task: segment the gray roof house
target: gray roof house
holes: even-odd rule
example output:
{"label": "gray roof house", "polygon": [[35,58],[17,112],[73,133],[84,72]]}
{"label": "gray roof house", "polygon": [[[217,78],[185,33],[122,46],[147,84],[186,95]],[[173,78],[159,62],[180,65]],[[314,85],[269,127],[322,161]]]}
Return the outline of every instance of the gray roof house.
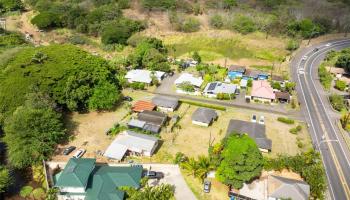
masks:
{"label": "gray roof house", "polygon": [[310,187],[306,182],[287,178],[278,176],[270,175],[269,177],[268,175],[267,188],[269,198],[274,199],[284,199],[303,200],[308,200],[309,198],[310,191]]}
{"label": "gray roof house", "polygon": [[126,130],[118,135],[115,139],[106,150],[104,154],[104,156],[109,158],[118,160],[122,160],[126,153],[129,152],[133,155],[136,155],[151,156],[154,152],[158,145],[158,139],[159,138],[148,135],[137,133],[133,131]]}
{"label": "gray roof house", "polygon": [[152,103],[156,105],[158,109],[162,110],[163,111],[169,111],[173,112],[178,107],[179,103],[179,102],[178,98],[169,97],[165,96],[157,96],[152,99]]}
{"label": "gray roof house", "polygon": [[198,125],[202,126],[206,126],[206,127],[210,125],[214,120],[216,120],[218,116],[215,110],[206,108],[199,107],[193,114],[192,117],[192,123]]}
{"label": "gray roof house", "polygon": [[210,82],[212,83],[208,83],[203,92],[206,96],[210,97],[214,97],[215,98],[217,94],[221,93],[226,94],[235,94],[235,93],[237,89],[237,85],[233,84],[224,83],[220,82]]}
{"label": "gray roof house", "polygon": [[165,123],[167,119],[167,115],[163,113],[155,111],[147,111],[147,110],[138,114],[138,120],[147,122],[148,123],[156,125],[161,126]]}
{"label": "gray roof house", "polygon": [[267,138],[265,133],[266,129],[265,125],[261,125],[261,124],[244,121],[231,119],[228,126],[226,136],[227,134],[227,136],[233,132],[235,132],[241,134],[247,134],[252,138],[254,139],[257,144],[257,145],[262,152],[267,152],[271,151],[272,146],[272,142],[271,140]]}

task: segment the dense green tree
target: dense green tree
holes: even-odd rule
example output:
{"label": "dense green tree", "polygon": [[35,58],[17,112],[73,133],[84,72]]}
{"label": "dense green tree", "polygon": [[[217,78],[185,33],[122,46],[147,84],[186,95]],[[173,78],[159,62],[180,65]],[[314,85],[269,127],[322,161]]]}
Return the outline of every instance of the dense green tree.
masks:
{"label": "dense green tree", "polygon": [[[10,116],[17,107],[23,105],[26,94],[31,93],[31,87],[36,86],[41,91],[49,95],[60,106],[68,109],[72,111],[81,111],[87,109],[89,100],[94,93],[94,88],[101,82],[107,82],[115,85],[119,90],[119,86],[114,73],[116,73],[103,58],[92,55],[72,45],[52,45],[48,46],[35,48],[26,48],[21,50],[17,53],[7,62],[2,66],[0,65],[0,112],[2,117],[0,122],[3,122],[5,116]],[[33,57],[38,51],[48,56],[42,63],[32,62]],[[12,92],[16,90],[16,95]],[[1,70],[6,68],[10,70]]]}
{"label": "dense green tree", "polygon": [[121,44],[126,44],[127,41],[130,36],[134,33],[143,29],[144,27],[142,24],[136,21],[124,19],[116,22],[112,22],[106,25],[103,29],[101,36],[101,40],[103,44],[112,44],[116,43]]}
{"label": "dense green tree", "polygon": [[103,82],[98,84],[95,88],[91,97],[89,100],[89,109],[94,110],[101,110],[112,109],[115,104],[120,100],[121,95],[119,91],[115,85],[108,82]]}
{"label": "dense green tree", "polygon": [[197,51],[195,51],[192,56],[193,60],[198,61],[196,62],[201,63],[202,60],[201,57]]}
{"label": "dense green tree", "polygon": [[243,34],[247,34],[253,32],[257,30],[256,24],[254,22],[250,17],[242,15],[239,15],[235,17],[232,23],[232,28],[237,31]]}
{"label": "dense green tree", "polygon": [[31,23],[37,26],[38,28],[43,29],[47,29],[56,27],[60,27],[61,26],[61,22],[60,17],[58,14],[52,12],[46,11],[44,11],[34,17],[31,21]]}
{"label": "dense green tree", "polygon": [[263,158],[254,140],[247,135],[231,134],[227,139],[224,146],[224,150],[222,152],[222,160],[217,170],[217,176],[220,181],[228,185],[232,185],[234,188],[239,189],[243,186],[243,183],[250,181],[255,178],[260,176],[261,172],[263,168]]}
{"label": "dense green tree", "polygon": [[5,12],[8,11],[13,11],[20,10],[24,9],[24,6],[21,0],[0,0],[0,13],[1,11],[1,7]]}
{"label": "dense green tree", "polygon": [[18,107],[11,117],[6,120],[4,128],[5,130],[5,135],[3,139],[7,146],[8,155],[8,159],[11,165],[17,168],[24,168],[48,158],[54,152],[54,148],[58,142],[62,139],[65,134],[64,128],[61,119],[61,115],[46,106],[41,108],[35,107],[26,102],[26,105]]}
{"label": "dense green tree", "polygon": [[346,71],[350,71],[350,53],[346,53],[348,54],[343,54],[339,56],[335,64],[338,67],[344,68]]}
{"label": "dense green tree", "polygon": [[12,182],[12,178],[11,178],[9,170],[3,166],[0,166],[0,193],[1,193],[5,192],[8,187],[9,187]]}

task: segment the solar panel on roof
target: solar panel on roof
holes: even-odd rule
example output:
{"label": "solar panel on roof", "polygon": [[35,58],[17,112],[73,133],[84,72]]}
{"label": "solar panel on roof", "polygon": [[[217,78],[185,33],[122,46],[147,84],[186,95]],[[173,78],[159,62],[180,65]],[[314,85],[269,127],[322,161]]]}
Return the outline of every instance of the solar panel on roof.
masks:
{"label": "solar panel on roof", "polygon": [[208,90],[214,90],[217,84],[218,83],[210,83],[210,86],[209,84]]}

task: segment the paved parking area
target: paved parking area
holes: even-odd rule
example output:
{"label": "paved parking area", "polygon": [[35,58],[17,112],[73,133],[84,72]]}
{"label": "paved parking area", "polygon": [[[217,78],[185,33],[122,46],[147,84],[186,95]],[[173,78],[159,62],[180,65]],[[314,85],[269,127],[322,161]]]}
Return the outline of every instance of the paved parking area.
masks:
{"label": "paved parking area", "polygon": [[167,183],[175,186],[175,198],[178,200],[196,200],[196,198],[186,183],[181,173],[178,165],[166,164],[143,164],[143,167],[155,171],[163,172],[164,174],[164,178],[159,181],[155,180],[150,180],[149,184],[154,185],[155,185],[163,183]]}

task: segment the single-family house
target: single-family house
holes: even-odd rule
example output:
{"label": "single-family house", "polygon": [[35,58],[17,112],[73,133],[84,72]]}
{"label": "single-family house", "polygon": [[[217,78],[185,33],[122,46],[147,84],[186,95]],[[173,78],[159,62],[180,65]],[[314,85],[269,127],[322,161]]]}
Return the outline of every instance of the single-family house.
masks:
{"label": "single-family house", "polygon": [[153,136],[137,133],[133,131],[127,130],[118,135],[105,151],[104,156],[111,159],[119,160],[119,161],[123,159],[126,154],[130,155],[141,156],[152,156],[158,145],[158,138]]}
{"label": "single-family house", "polygon": [[164,79],[163,78],[167,75],[166,74],[165,72],[157,71],[152,71],[140,69],[136,69],[128,71],[125,77],[128,81],[130,83],[137,82],[142,83],[149,84],[152,82],[152,78],[153,76],[157,78],[159,82],[160,81]]}
{"label": "single-family house", "polygon": [[178,98],[165,96],[156,96],[152,99],[152,103],[156,105],[158,109],[164,112],[168,112],[168,111],[172,112],[178,108],[179,102]]}
{"label": "single-family house", "polygon": [[226,135],[228,136],[229,135],[233,133],[242,134],[247,134],[252,138],[254,139],[257,144],[257,145],[261,152],[266,152],[266,153],[271,151],[272,144],[271,140],[267,138],[265,133],[266,129],[265,125],[244,121],[231,119],[228,126]]}
{"label": "single-family house", "polygon": [[128,123],[128,127],[131,128],[136,128],[140,129],[154,133],[159,133],[161,129],[162,125],[163,126],[167,119],[167,115],[166,114],[155,111],[144,111],[140,113],[139,113],[137,119],[131,119]]}
{"label": "single-family house", "polygon": [[286,178],[285,177],[270,175],[267,179],[267,185],[268,199],[271,200],[289,199],[296,200],[307,200],[309,199],[310,191],[310,187],[306,182],[298,180]]}
{"label": "single-family house", "polygon": [[229,79],[233,80],[237,78],[242,78],[246,70],[247,69],[243,66],[235,65],[231,65],[228,69],[228,75]]}
{"label": "single-family house", "polygon": [[139,101],[137,101],[132,107],[132,111],[136,112],[151,111],[155,109],[156,107],[156,105],[150,102],[141,100]]}
{"label": "single-family house", "polygon": [[273,89],[268,81],[264,80],[255,80],[252,82],[251,99],[254,100],[258,100],[264,102],[271,102],[275,100],[275,94]]}
{"label": "single-family house", "polygon": [[291,95],[287,92],[282,92],[279,91],[275,92],[276,101],[277,100],[282,103],[289,103],[291,99]]}
{"label": "single-family house", "polygon": [[197,125],[202,126],[208,127],[212,122],[218,118],[218,116],[215,110],[207,108],[205,108],[199,107],[192,115],[192,123]]}
{"label": "single-family house", "polygon": [[270,77],[269,76],[267,73],[263,72],[257,70],[247,69],[244,75],[243,74],[243,78],[247,79],[260,80],[266,80]]}
{"label": "single-family house", "polygon": [[96,160],[89,158],[71,158],[62,171],[54,176],[54,187],[58,188],[58,199],[69,200],[123,200],[125,197],[125,192],[117,188],[124,186],[132,187],[136,189],[140,188],[140,183],[143,169],[142,166],[129,166],[125,167],[102,165],[96,165]]}
{"label": "single-family house", "polygon": [[233,84],[224,83],[220,82],[210,82],[212,83],[208,83],[203,92],[204,95],[208,97],[216,98],[217,96],[217,94],[235,94],[237,90],[237,85]]}
{"label": "single-family house", "polygon": [[174,81],[176,82],[174,82],[177,87],[182,84],[184,83],[188,83],[192,85],[197,91],[200,88],[203,82],[203,79],[200,77],[195,77],[191,74],[187,73],[183,73]]}

